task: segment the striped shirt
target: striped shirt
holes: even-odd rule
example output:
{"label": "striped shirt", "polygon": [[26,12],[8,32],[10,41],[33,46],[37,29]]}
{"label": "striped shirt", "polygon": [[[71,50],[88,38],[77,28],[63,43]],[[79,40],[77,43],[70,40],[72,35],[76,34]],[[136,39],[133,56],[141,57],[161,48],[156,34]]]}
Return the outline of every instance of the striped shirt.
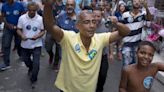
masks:
{"label": "striped shirt", "polygon": [[124,24],[126,24],[128,26],[131,31],[127,36],[123,38],[124,46],[129,46],[129,47],[138,45],[138,44],[141,40],[142,27],[144,26],[145,16],[145,12],[141,12],[136,16],[135,17],[131,15],[131,13],[129,10],[127,13],[126,11],[123,15],[124,22],[123,20]]}

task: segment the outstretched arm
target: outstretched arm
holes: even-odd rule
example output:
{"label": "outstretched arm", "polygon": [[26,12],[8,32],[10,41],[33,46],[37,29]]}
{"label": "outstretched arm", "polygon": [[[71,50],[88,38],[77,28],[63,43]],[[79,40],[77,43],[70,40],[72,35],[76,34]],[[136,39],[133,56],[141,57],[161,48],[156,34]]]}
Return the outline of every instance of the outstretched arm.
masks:
{"label": "outstretched arm", "polygon": [[62,30],[60,30],[62,29],[58,27],[55,22],[56,22],[56,20],[53,16],[53,14],[52,10],[53,10],[52,6],[55,1],[56,0],[45,0],[44,4],[43,19],[44,26],[46,30],[50,32],[53,38],[58,42],[60,42],[64,35]]}
{"label": "outstretched arm", "polygon": [[164,73],[164,63],[160,62],[157,62],[156,64],[158,67],[158,71],[163,71]]}
{"label": "outstretched arm", "polygon": [[119,22],[118,21],[116,17],[109,17],[111,20],[114,26],[116,27],[117,31],[112,32],[109,40],[109,43],[111,43],[120,39],[124,37],[130,33],[130,30],[126,25]]}
{"label": "outstretched arm", "polygon": [[143,0],[143,2],[142,2],[144,7],[146,10],[146,20],[147,20],[151,21],[153,18],[148,8],[147,4],[147,0]]}

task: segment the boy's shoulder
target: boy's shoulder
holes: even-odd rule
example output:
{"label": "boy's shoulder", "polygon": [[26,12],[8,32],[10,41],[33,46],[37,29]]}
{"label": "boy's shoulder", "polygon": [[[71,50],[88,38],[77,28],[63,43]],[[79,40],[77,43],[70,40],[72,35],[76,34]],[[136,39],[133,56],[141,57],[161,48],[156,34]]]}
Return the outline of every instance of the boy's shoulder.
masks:
{"label": "boy's shoulder", "polygon": [[137,65],[135,64],[129,64],[131,65],[124,66],[124,68],[122,69],[128,70],[135,69],[133,68]]}
{"label": "boy's shoulder", "polygon": [[[134,71],[137,72],[138,71],[137,66],[137,64],[130,64],[132,65],[128,65],[123,68],[123,71],[129,74],[129,73],[133,73]],[[159,67],[161,67],[161,63],[151,63],[148,68],[148,72],[155,72],[155,73],[159,71],[160,70]],[[162,70],[162,69],[161,68],[161,70]]]}
{"label": "boy's shoulder", "polygon": [[123,71],[127,73],[133,72],[133,71],[137,69],[135,69],[136,65],[137,64],[130,64],[132,65],[128,65],[123,67]]}
{"label": "boy's shoulder", "polygon": [[151,66],[157,70],[158,71],[164,71],[164,63],[162,62],[153,62],[155,63],[151,63]]}

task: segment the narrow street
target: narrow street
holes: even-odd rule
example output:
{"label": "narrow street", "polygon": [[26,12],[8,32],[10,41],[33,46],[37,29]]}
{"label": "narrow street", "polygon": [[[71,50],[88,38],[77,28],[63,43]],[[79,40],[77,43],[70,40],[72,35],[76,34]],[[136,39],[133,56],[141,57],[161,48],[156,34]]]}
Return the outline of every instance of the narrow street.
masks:
{"label": "narrow street", "polygon": [[[54,86],[54,82],[57,74],[48,63],[48,58],[47,54],[44,49],[44,51],[43,51],[45,55],[43,56],[41,56],[41,61],[40,70],[38,78],[38,82],[36,88],[34,89],[31,88],[31,86],[28,75],[27,74],[27,69],[24,63],[19,60],[17,55],[15,51],[11,51],[11,69],[10,69],[6,71],[0,72],[0,92],[59,92],[59,90]],[[108,74],[105,86],[104,87],[104,92],[118,92],[119,80],[120,80],[121,68],[121,63],[120,61],[116,61],[112,63],[109,63],[109,67]],[[152,91],[150,92],[163,92],[164,88],[164,85],[160,86],[162,85],[155,81],[153,87]],[[2,56],[0,59],[0,63],[2,63]]]}

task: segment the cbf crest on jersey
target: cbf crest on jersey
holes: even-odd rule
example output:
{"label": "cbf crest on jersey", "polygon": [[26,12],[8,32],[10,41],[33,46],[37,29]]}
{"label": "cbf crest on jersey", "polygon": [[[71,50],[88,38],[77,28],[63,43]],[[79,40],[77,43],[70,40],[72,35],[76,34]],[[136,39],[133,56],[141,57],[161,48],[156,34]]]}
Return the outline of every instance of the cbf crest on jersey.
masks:
{"label": "cbf crest on jersey", "polygon": [[37,27],[33,27],[32,29],[33,31],[37,31]]}
{"label": "cbf crest on jersey", "polygon": [[139,22],[143,20],[143,16],[139,16],[141,17],[138,17],[138,20]]}
{"label": "cbf crest on jersey", "polygon": [[69,20],[67,18],[64,22],[65,24],[69,24]]}
{"label": "cbf crest on jersey", "polygon": [[34,32],[38,30],[38,28],[36,27],[32,27],[31,25],[27,25],[26,28],[26,30],[31,30],[31,28],[33,32],[34,30]]}
{"label": "cbf crest on jersey", "polygon": [[14,10],[13,13],[13,15],[19,15],[20,12],[18,10]]}
{"label": "cbf crest on jersey", "polygon": [[146,89],[150,89],[152,85],[153,81],[153,77],[151,76],[149,76],[145,78],[143,82],[143,84]]}
{"label": "cbf crest on jersey", "polygon": [[95,56],[96,56],[97,52],[96,50],[92,49],[88,54],[88,55],[91,61]]}
{"label": "cbf crest on jersey", "polygon": [[26,28],[27,30],[31,30],[31,25],[27,25]]}
{"label": "cbf crest on jersey", "polygon": [[6,15],[10,15],[10,12],[8,11],[7,10]]}
{"label": "cbf crest on jersey", "polygon": [[80,46],[81,45],[77,44],[75,46],[75,51],[79,53],[80,52],[81,52]]}
{"label": "cbf crest on jersey", "polygon": [[131,23],[135,20],[131,17],[130,17],[126,20],[130,23]]}

